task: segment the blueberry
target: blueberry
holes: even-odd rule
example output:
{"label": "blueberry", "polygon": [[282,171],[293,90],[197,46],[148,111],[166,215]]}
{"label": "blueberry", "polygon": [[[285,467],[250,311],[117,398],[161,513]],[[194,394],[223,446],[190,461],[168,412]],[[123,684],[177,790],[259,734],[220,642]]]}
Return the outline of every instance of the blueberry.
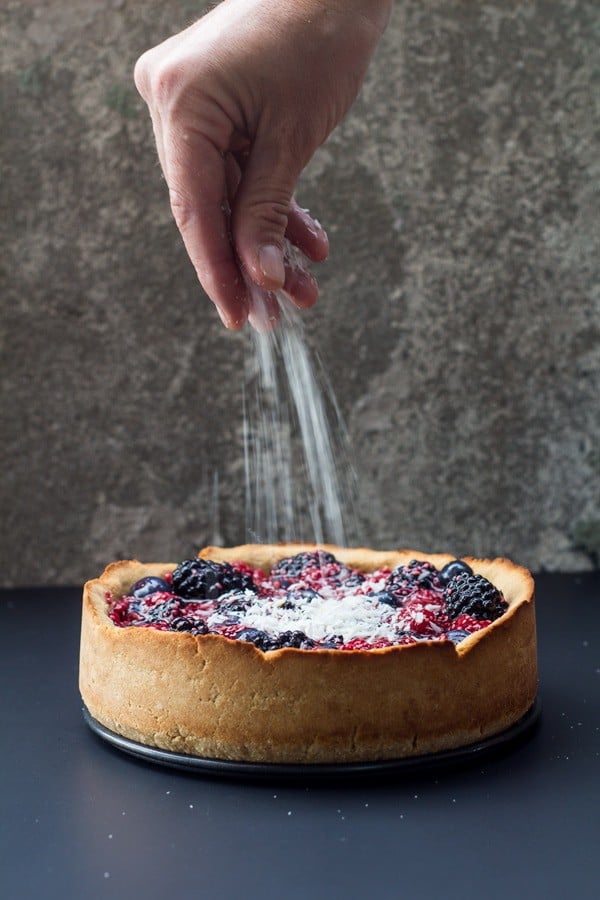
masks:
{"label": "blueberry", "polygon": [[340,646],[344,644],[344,639],[342,635],[328,635],[322,640],[317,645],[319,649],[339,649]]}
{"label": "blueberry", "polygon": [[456,629],[447,632],[447,638],[454,643],[459,643],[467,637],[469,636],[470,632],[464,630]]}
{"label": "blueberry", "polygon": [[402,606],[402,599],[389,590],[383,590],[379,592],[367,594],[368,597],[376,600],[381,603],[388,605],[395,608]]}
{"label": "blueberry", "polygon": [[439,581],[444,585],[448,584],[452,578],[460,573],[465,572],[468,574],[473,574],[473,571],[467,563],[459,559],[454,559],[445,565],[440,571],[438,575]]}
{"label": "blueberry", "polygon": [[171,592],[171,587],[164,579],[154,576],[147,576],[134,583],[130,590],[129,594],[137,599],[142,599],[156,592]]}

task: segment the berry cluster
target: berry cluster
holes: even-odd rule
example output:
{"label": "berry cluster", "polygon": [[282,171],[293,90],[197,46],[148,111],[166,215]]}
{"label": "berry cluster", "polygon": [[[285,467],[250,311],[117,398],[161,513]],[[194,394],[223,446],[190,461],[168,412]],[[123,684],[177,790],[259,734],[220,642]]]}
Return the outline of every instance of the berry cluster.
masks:
{"label": "berry cluster", "polygon": [[218,563],[198,558],[186,560],[180,563],[174,571],[172,577],[173,588],[180,597],[192,599],[215,599],[229,592],[251,590],[255,588],[251,575],[226,563]]}
{"label": "berry cluster", "polygon": [[[144,627],[189,633],[193,635],[217,634],[236,640],[248,642],[264,652],[283,648],[352,650],[382,648],[428,640],[449,640],[456,643],[495,620],[507,610],[507,604],[499,590],[481,575],[475,574],[466,562],[456,559],[438,570],[430,561],[414,560],[391,571],[382,569],[366,575],[341,563],[330,552],[310,551],[282,559],[268,575],[242,564],[219,563],[198,558],[185,560],[163,577],[147,576],[134,583],[125,597],[109,599],[109,614],[115,625]],[[296,625],[310,622],[311,606],[336,601],[343,610],[353,599],[363,604],[360,608],[376,615],[373,631],[352,628],[346,640],[343,634],[322,632],[311,637]],[[259,614],[267,606],[267,619]],[[281,618],[272,617],[275,611]]]}

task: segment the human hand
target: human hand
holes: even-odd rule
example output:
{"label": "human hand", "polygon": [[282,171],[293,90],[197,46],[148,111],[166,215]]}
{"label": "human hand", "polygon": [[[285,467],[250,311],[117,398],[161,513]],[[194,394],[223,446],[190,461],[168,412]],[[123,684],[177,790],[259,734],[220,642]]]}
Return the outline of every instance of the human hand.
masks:
{"label": "human hand", "polygon": [[282,289],[298,307],[309,307],[317,301],[318,285],[308,270],[283,258],[285,238],[315,263],[328,257],[328,239],[320,224],[296,203],[293,196],[300,173],[351,106],[361,86],[371,55],[390,17],[391,0],[224,0],[195,24],[143,54],[135,67],[135,82],[150,110],[159,158],[169,190],[172,212],[200,281],[228,328],[241,329],[251,311],[249,285],[264,289],[275,318],[277,304],[272,292]]}

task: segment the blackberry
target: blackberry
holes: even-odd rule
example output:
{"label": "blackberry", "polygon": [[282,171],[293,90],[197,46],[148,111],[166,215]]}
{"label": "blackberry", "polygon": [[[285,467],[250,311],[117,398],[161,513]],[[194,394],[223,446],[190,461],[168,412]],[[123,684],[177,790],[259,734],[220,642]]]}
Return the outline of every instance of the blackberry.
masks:
{"label": "blackberry", "polygon": [[145,621],[151,624],[163,622],[168,624],[173,617],[173,615],[178,613],[180,609],[179,597],[172,597],[158,603],[154,606],[143,611],[142,615]]}
{"label": "blackberry", "polygon": [[296,603],[293,602],[289,599],[287,599],[279,604],[278,603],[278,608],[285,610],[297,609],[296,608]]}
{"label": "blackberry", "polygon": [[172,588],[182,599],[215,599],[225,593],[235,591],[256,590],[255,586],[251,576],[244,572],[237,571],[227,563],[218,563],[196,558],[181,562],[173,572],[172,583]]}
{"label": "blackberry", "polygon": [[344,566],[341,566],[338,578],[340,582],[346,587],[359,587],[364,581],[364,575],[357,571]]}
{"label": "blackberry", "polygon": [[445,565],[440,571],[438,575],[438,578],[442,585],[447,585],[452,578],[461,572],[465,572],[468,574],[473,574],[473,571],[467,563],[459,559],[454,559]]}
{"label": "blackberry", "polygon": [[189,631],[195,626],[192,620],[184,616],[179,616],[171,622],[170,626],[172,630],[179,631]]}
{"label": "blackberry", "polygon": [[480,575],[461,572],[450,580],[444,591],[444,597],[449,617],[455,619],[462,614],[466,614],[476,619],[483,620],[496,620],[507,608],[507,604],[499,590],[485,578]]}
{"label": "blackberry", "polygon": [[287,631],[281,633],[276,639],[278,649],[281,648],[289,647],[301,649],[311,649],[316,646],[316,642],[310,638],[302,631]]}
{"label": "blackberry", "polygon": [[277,639],[273,638],[265,632],[254,628],[248,627],[243,629],[235,635],[235,639],[252,643],[259,649],[264,652],[278,648]]}
{"label": "blackberry", "polygon": [[208,627],[205,621],[201,617],[185,616],[179,616],[172,621],[170,627],[172,630],[179,631],[188,631],[195,635],[208,633]]}
{"label": "blackberry", "polygon": [[320,568],[328,564],[336,564],[337,560],[331,553],[321,550],[298,553],[294,556],[281,559],[271,570],[271,575],[276,577],[281,575],[285,578],[297,578],[301,576],[305,570],[312,568]]}
{"label": "blackberry", "polygon": [[238,612],[242,612],[247,610],[250,604],[250,601],[244,593],[235,591],[221,597],[218,606],[219,613]]}
{"label": "blackberry", "polygon": [[404,597],[417,590],[426,589],[441,589],[442,585],[439,580],[439,572],[433,564],[427,561],[413,560],[407,565],[397,566],[390,574],[386,582],[385,589]]}

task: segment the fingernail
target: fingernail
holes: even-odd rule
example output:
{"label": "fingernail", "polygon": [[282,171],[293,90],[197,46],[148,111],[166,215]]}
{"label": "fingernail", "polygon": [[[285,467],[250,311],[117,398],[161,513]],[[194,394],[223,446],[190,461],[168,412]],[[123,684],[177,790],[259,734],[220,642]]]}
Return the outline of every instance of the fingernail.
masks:
{"label": "fingernail", "polygon": [[237,317],[235,317],[226,314],[224,310],[217,306],[217,312],[224,326],[230,330],[239,330],[245,323],[247,319],[247,315],[245,313]]}
{"label": "fingernail", "polygon": [[218,306],[216,306],[217,311],[220,318],[223,324],[226,328],[230,328],[230,321],[225,312]]}
{"label": "fingernail", "polygon": [[285,274],[282,251],[276,245],[264,245],[259,248],[258,255],[259,266],[264,276],[274,283],[274,285],[282,287],[285,279]]}

